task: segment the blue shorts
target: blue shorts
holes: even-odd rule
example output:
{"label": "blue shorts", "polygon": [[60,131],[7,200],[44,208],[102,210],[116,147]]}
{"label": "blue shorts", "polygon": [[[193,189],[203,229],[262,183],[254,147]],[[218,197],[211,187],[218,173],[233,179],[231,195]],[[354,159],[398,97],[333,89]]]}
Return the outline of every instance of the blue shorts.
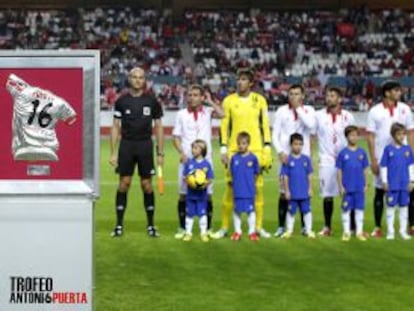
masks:
{"label": "blue shorts", "polygon": [[236,213],[248,213],[254,212],[255,208],[255,206],[254,199],[250,198],[251,199],[236,199],[238,198],[234,199],[234,209]]}
{"label": "blue shorts", "polygon": [[349,193],[346,193],[343,197],[342,203],[342,207],[343,211],[347,212],[347,211],[356,209],[360,210],[364,210],[365,206],[365,193],[363,192],[353,192]]}
{"label": "blue shorts", "polygon": [[405,207],[409,205],[410,195],[408,191],[401,190],[399,191],[388,191],[386,194],[387,206],[392,207],[396,206],[397,205],[401,207]]}
{"label": "blue shorts", "polygon": [[207,214],[207,200],[201,200],[203,201],[197,200],[187,199],[186,202],[186,215],[191,218],[195,216],[201,217]]}
{"label": "blue shorts", "polygon": [[291,215],[295,215],[297,211],[298,208],[300,208],[301,212],[304,214],[310,212],[310,200],[309,198],[307,199],[293,200],[289,200],[288,209],[288,210]]}

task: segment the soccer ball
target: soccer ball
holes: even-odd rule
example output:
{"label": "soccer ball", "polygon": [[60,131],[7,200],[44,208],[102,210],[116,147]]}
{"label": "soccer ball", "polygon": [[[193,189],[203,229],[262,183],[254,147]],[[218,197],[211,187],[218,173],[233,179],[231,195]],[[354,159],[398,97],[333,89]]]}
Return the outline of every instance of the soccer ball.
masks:
{"label": "soccer ball", "polygon": [[201,189],[205,187],[207,181],[207,177],[205,171],[200,169],[197,169],[188,175],[187,179],[187,183],[190,188],[197,189]]}

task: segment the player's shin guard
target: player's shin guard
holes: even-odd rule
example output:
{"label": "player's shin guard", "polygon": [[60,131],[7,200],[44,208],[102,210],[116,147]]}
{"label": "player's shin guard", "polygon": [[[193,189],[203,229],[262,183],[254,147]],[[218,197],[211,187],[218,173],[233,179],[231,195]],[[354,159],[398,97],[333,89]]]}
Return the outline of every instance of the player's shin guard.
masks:
{"label": "player's shin guard", "polygon": [[144,193],[143,198],[144,196],[144,207],[146,212],[147,220],[147,226],[149,227],[153,227],[154,225],[154,218],[155,204],[154,193],[152,192],[150,193]]}
{"label": "player's shin guard", "polygon": [[394,228],[394,223],[395,215],[394,208],[388,207],[386,211],[387,232],[388,237],[389,236],[393,236],[395,231]]}
{"label": "player's shin guard", "polygon": [[127,205],[127,194],[128,193],[124,192],[117,191],[116,196],[116,218],[117,216],[116,226],[123,226],[123,220],[125,212]]}
{"label": "player's shin guard", "polygon": [[199,220],[200,231],[201,235],[202,235],[206,234],[207,230],[207,215],[204,215],[200,217]]}
{"label": "player's shin guard", "polygon": [[186,204],[185,200],[179,200],[178,203],[178,212],[179,224],[180,228],[184,230],[185,229],[186,213]]}
{"label": "player's shin guard", "polygon": [[256,225],[256,217],[255,212],[250,212],[252,213],[248,214],[248,231],[249,235],[255,233]]}
{"label": "player's shin guard", "polygon": [[325,227],[331,229],[331,224],[333,212],[334,204],[333,198],[332,197],[328,197],[323,199],[324,218],[325,220]]}
{"label": "player's shin guard", "polygon": [[374,203],[374,212],[375,226],[379,228],[381,227],[381,222],[384,206],[384,194],[385,194],[384,190],[379,188],[375,188]]}
{"label": "player's shin guard", "polygon": [[192,235],[192,231],[194,222],[194,218],[192,217],[188,217],[187,215],[186,220],[186,224],[185,226],[186,234]]}
{"label": "player's shin guard", "polygon": [[233,214],[234,230],[236,233],[240,234],[242,233],[241,224],[241,215],[235,212]]}
{"label": "player's shin guard", "polygon": [[414,189],[410,194],[410,200],[408,210],[409,225],[410,227],[414,227]]}
{"label": "player's shin guard", "polygon": [[213,215],[213,203],[211,199],[209,199],[207,203],[207,230],[210,230],[211,228],[212,219]]}
{"label": "player's shin guard", "polygon": [[399,225],[400,223],[399,231],[401,235],[403,235],[407,234],[407,228],[408,212],[408,208],[405,206],[399,208]]}
{"label": "player's shin guard", "polygon": [[227,185],[226,186],[223,200],[222,211],[222,229],[227,230],[229,229],[231,214],[232,216],[233,202],[233,192],[231,186]]}
{"label": "player's shin guard", "polygon": [[307,234],[308,233],[312,232],[312,214],[310,211],[306,213],[305,214],[301,213],[303,220],[304,224],[303,226],[305,229]]}
{"label": "player's shin guard", "polygon": [[278,210],[278,214],[279,228],[283,228],[285,227],[287,211],[288,209],[288,200],[286,200],[284,196],[281,195],[279,199]]}
{"label": "player's shin guard", "polygon": [[286,229],[288,233],[292,233],[294,228],[295,216],[296,215],[292,215],[289,211],[287,214],[287,219],[286,217],[287,222],[287,226],[286,226],[287,228]]}
{"label": "player's shin guard", "polygon": [[364,215],[364,211],[362,210],[357,210],[359,209],[355,210],[355,214],[356,230],[356,234],[359,235],[363,233],[363,229]]}
{"label": "player's shin guard", "polygon": [[264,202],[263,185],[264,187],[263,181],[263,177],[264,176],[260,175],[257,177],[256,184],[256,193],[255,202],[256,222],[256,230],[258,231],[262,229],[263,227],[263,216]]}
{"label": "player's shin guard", "polygon": [[350,211],[343,211],[342,214],[342,220],[343,228],[343,232],[348,235],[350,234]]}

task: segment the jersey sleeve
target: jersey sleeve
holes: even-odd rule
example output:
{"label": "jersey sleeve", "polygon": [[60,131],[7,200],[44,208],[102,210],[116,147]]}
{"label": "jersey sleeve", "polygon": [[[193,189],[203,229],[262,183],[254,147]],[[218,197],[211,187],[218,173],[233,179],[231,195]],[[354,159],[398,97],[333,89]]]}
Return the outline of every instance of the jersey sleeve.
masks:
{"label": "jersey sleeve", "polygon": [[380,166],[383,167],[388,167],[388,152],[389,154],[388,149],[389,149],[388,146],[386,146],[383,153],[380,163]]}
{"label": "jersey sleeve", "polygon": [[121,105],[122,107],[121,102],[122,98],[120,98],[115,102],[114,109],[114,115],[113,113],[114,118],[121,119],[123,115],[123,111]]}
{"label": "jersey sleeve", "polygon": [[342,152],[340,152],[337,157],[336,160],[336,168],[341,170],[343,169],[342,164],[343,164],[342,157]]}
{"label": "jersey sleeve", "polygon": [[206,175],[207,179],[211,180],[214,179],[214,174],[211,164],[207,161],[206,160],[207,164],[207,171]]}
{"label": "jersey sleeve", "polygon": [[405,125],[408,131],[409,130],[413,130],[414,128],[414,123],[413,116],[409,107],[406,107],[406,116]]}
{"label": "jersey sleeve", "polygon": [[182,114],[181,112],[178,112],[176,116],[174,127],[172,133],[173,136],[182,137],[183,133],[183,129]]}
{"label": "jersey sleeve", "polygon": [[270,144],[271,142],[270,129],[269,118],[267,102],[265,98],[261,96],[261,101],[260,122],[261,130],[263,137],[262,137],[264,145],[265,144]]}
{"label": "jersey sleeve", "polygon": [[153,103],[152,118],[155,119],[161,119],[163,116],[163,110],[161,105],[159,101],[154,97],[153,98]]}
{"label": "jersey sleeve", "polygon": [[188,176],[190,172],[189,171],[189,166],[190,160],[189,160],[184,164],[183,169],[183,175],[184,177]]}
{"label": "jersey sleeve", "polygon": [[316,121],[315,116],[315,111],[313,107],[309,106],[304,106],[306,107],[300,107],[296,109],[298,116],[307,129],[311,132],[313,132],[315,128]]}
{"label": "jersey sleeve", "polygon": [[313,173],[312,161],[311,161],[310,157],[308,157],[306,158],[307,162],[307,175],[309,175]]}
{"label": "jersey sleeve", "polygon": [[59,111],[59,119],[60,119],[69,124],[73,122],[76,116],[76,113],[69,103],[62,99],[62,102]]}
{"label": "jersey sleeve", "polygon": [[283,164],[282,166],[280,175],[283,176],[288,176],[289,170],[289,168],[287,164]]}
{"label": "jersey sleeve", "polygon": [[367,120],[367,124],[366,129],[368,132],[375,133],[376,131],[376,129],[374,117],[374,111],[372,108],[368,113]]}
{"label": "jersey sleeve", "polygon": [[364,169],[368,167],[369,165],[367,152],[366,154],[365,150],[362,150],[362,157],[363,155],[362,165]]}
{"label": "jersey sleeve", "polygon": [[229,97],[226,97],[223,102],[223,106],[224,116],[221,120],[220,127],[220,145],[223,145],[227,147],[230,134],[231,119],[230,102]]}
{"label": "jersey sleeve", "polygon": [[409,153],[408,160],[408,165],[410,165],[414,164],[414,157],[413,152],[411,147],[407,145],[407,149]]}
{"label": "jersey sleeve", "polygon": [[272,141],[277,153],[283,152],[280,137],[282,129],[282,121],[281,123],[282,117],[282,107],[278,108],[275,114],[275,116],[272,128]]}
{"label": "jersey sleeve", "polygon": [[255,155],[254,157],[254,173],[255,175],[259,175],[260,171],[260,167],[258,158]]}

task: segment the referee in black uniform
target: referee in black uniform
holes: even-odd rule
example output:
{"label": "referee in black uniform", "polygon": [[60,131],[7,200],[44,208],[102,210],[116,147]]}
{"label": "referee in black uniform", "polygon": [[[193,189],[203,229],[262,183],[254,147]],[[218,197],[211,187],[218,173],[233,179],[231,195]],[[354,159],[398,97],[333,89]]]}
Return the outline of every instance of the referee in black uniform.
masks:
{"label": "referee in black uniform", "polygon": [[[116,226],[111,235],[114,237],[120,237],[123,233],[123,219],[127,204],[127,195],[131,182],[135,167],[137,166],[141,182],[141,188],[143,192],[144,207],[147,215],[147,232],[150,237],[158,237],[159,235],[154,225],[154,214],[155,206],[154,193],[152,183],[152,176],[155,174],[152,136],[153,124],[154,124],[156,139],[157,164],[163,166],[164,144],[163,129],[161,119],[163,115],[162,107],[154,97],[145,93],[146,83],[144,70],[138,67],[130,71],[128,79],[130,87],[129,93],[121,97],[116,101],[115,106],[113,125],[111,131],[111,138],[110,147],[111,151],[110,164],[116,167],[119,174],[119,184],[116,196],[116,215],[117,221]],[[120,136],[121,137],[118,151],[117,149]]]}

